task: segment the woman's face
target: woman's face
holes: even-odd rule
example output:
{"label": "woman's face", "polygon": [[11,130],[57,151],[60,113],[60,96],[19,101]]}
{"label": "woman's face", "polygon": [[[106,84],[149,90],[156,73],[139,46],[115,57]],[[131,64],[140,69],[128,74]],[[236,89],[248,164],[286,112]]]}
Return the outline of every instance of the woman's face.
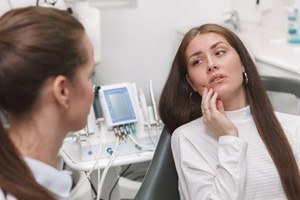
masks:
{"label": "woman's face", "polygon": [[82,129],[86,125],[87,121],[87,117],[89,113],[93,99],[93,93],[92,84],[91,80],[94,73],[95,67],[94,69],[93,48],[91,42],[86,34],[83,39],[84,46],[87,50],[88,56],[88,61],[84,65],[79,67],[76,72],[75,78],[72,82],[72,85],[70,101],[70,106],[71,110],[68,117],[71,123],[71,130],[77,130]]}
{"label": "woman's face", "polygon": [[238,54],[232,46],[228,43],[224,37],[215,33],[206,33],[202,34],[198,34],[194,39],[193,38],[187,47],[185,54],[187,61],[187,79],[192,88],[200,94],[201,96],[204,88],[212,89],[219,94],[217,98],[223,99],[241,96],[244,97],[243,77],[244,67],[243,67]]}

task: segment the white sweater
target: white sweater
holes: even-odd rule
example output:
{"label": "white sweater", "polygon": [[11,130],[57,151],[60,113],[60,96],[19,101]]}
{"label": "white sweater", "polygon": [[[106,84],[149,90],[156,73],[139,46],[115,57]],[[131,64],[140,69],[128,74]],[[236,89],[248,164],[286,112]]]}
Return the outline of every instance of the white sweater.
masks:
{"label": "white sweater", "polygon": [[[179,179],[179,191],[182,200],[200,200],[204,199],[225,200],[282,200],[287,199],[283,190],[277,170],[258,132],[252,117],[249,106],[236,111],[225,112],[227,115],[238,128],[239,137],[227,136],[216,137],[205,125],[201,117],[180,127],[175,130],[172,136],[172,150]],[[300,133],[300,116],[280,113],[275,113],[285,132],[294,152],[299,167],[300,165],[299,143]]]}

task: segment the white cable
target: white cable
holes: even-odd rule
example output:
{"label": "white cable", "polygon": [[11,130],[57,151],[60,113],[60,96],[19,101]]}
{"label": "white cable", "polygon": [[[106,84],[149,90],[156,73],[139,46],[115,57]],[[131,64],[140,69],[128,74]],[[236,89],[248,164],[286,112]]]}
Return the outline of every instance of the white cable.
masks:
{"label": "white cable", "polygon": [[131,140],[136,144],[136,146],[142,149],[150,151],[155,151],[155,148],[148,147],[143,145],[139,143],[134,139],[132,135],[128,135]]}
{"label": "white cable", "polygon": [[114,160],[117,150],[119,143],[119,137],[117,137],[116,144],[114,148],[113,152],[111,156],[108,164],[105,168],[103,172],[101,181],[99,185],[98,184],[97,195],[97,200],[99,200],[101,196],[102,189],[104,182],[104,180],[106,176],[108,171]]}
{"label": "white cable", "polygon": [[149,80],[149,85],[150,95],[152,103],[154,114],[155,121],[158,123],[159,120],[157,110],[156,103],[153,90],[152,80]]}
{"label": "white cable", "polygon": [[146,126],[146,131],[150,138],[153,144],[155,145],[156,143],[153,138],[151,132],[150,134],[151,124],[150,119],[150,115],[148,111],[148,107],[146,102],[146,98],[145,97],[142,89],[140,87],[140,97],[139,95],[140,101],[140,106],[141,104],[142,111],[144,118],[144,126]]}
{"label": "white cable", "polygon": [[91,173],[94,169],[97,163],[98,162],[95,162],[91,170],[85,175],[86,177],[87,178],[83,179],[78,183],[76,187],[77,189],[74,191],[73,191],[71,199],[73,199],[75,195],[79,190],[83,184],[87,180]]}
{"label": "white cable", "polygon": [[144,123],[147,124],[145,123],[150,123],[150,121],[148,115],[148,108],[147,106],[146,99],[141,88],[140,89],[140,93],[139,98],[140,104],[142,111],[144,119]]}
{"label": "white cable", "polygon": [[[99,182],[101,178],[100,168],[99,164],[101,163],[99,162],[102,150],[102,144],[100,138],[99,141],[99,147],[97,156],[96,157],[96,152],[91,144],[89,140],[89,137],[87,137],[87,141],[92,151],[93,156],[94,154],[94,159],[96,160],[97,168],[98,179],[97,182]],[[87,133],[89,133],[89,128],[87,124],[86,128]],[[89,177],[90,176],[86,176],[87,180]],[[94,167],[91,169],[94,170]]]}
{"label": "white cable", "polygon": [[[96,162],[99,164],[97,164],[98,170],[97,169],[98,178],[97,182],[98,184],[101,179],[101,175],[99,163],[97,158]],[[98,159],[100,157],[102,148],[102,147],[101,143],[102,144],[100,141],[100,145],[99,149],[100,147],[99,151],[100,151],[97,157]]]}
{"label": "white cable", "polygon": [[85,178],[83,179],[78,183],[76,188],[77,188],[74,192],[73,190],[72,197],[74,197],[76,193],[80,190],[81,186],[85,183],[85,181],[89,179],[90,175],[95,168],[97,164],[98,172],[98,180],[100,180],[100,171],[99,162],[102,150],[102,144],[100,140],[99,143],[99,147],[98,156],[96,156],[96,152],[91,144],[89,140],[89,137],[87,137],[87,141],[92,151],[92,153],[95,157],[95,162],[93,166],[86,175],[84,172],[85,176]]}
{"label": "white cable", "polygon": [[152,133],[150,133],[150,130],[152,130],[151,125],[152,124],[148,123],[146,129],[147,134],[148,134],[151,140],[154,145],[157,145],[157,141],[156,143],[153,138]]}

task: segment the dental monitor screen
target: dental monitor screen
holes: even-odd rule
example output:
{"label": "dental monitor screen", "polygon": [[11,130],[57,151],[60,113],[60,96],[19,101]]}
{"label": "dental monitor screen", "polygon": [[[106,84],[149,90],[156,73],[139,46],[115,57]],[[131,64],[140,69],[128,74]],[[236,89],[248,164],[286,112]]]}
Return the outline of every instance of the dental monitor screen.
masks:
{"label": "dental monitor screen", "polygon": [[136,122],[137,120],[136,114],[128,89],[128,87],[124,86],[120,87],[110,88],[102,88],[103,95],[102,102],[102,106],[104,106],[104,113],[107,115],[105,116],[107,123],[108,127],[111,127],[128,123]]}
{"label": "dental monitor screen", "polygon": [[104,91],[106,100],[108,105],[108,107],[112,120],[113,124],[118,122],[132,120],[136,118],[133,109],[129,96],[129,95],[126,88],[118,88],[120,89],[110,90]]}

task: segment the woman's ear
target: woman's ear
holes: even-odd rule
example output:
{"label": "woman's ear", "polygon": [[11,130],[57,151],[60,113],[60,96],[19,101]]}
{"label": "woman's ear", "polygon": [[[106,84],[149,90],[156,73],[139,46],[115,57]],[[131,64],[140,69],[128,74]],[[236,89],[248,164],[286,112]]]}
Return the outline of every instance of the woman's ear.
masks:
{"label": "woman's ear", "polygon": [[54,97],[59,106],[61,106],[63,109],[64,110],[68,108],[69,107],[70,91],[70,84],[66,77],[61,75],[59,75],[54,78],[53,85],[52,84],[53,89]]}
{"label": "woman's ear", "polygon": [[244,67],[243,63],[241,63],[242,71],[245,72],[245,67]]}
{"label": "woman's ear", "polygon": [[193,89],[195,92],[196,90],[196,89],[193,84],[192,80],[190,79],[188,74],[186,74],[186,79],[189,84]]}

